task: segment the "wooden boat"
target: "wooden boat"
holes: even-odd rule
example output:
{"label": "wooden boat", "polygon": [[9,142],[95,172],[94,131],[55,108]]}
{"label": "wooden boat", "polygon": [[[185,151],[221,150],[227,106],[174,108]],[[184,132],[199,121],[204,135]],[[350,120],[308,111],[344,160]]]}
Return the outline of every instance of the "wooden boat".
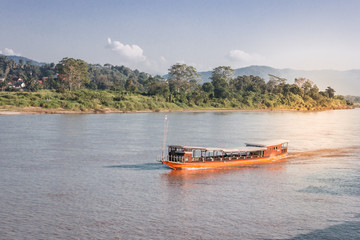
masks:
{"label": "wooden boat", "polygon": [[166,157],[162,157],[161,162],[173,169],[194,169],[217,168],[231,167],[269,162],[280,159],[286,156],[288,147],[288,140],[274,140],[256,143],[245,143],[245,147],[233,149],[216,148],[169,145],[167,155]]}

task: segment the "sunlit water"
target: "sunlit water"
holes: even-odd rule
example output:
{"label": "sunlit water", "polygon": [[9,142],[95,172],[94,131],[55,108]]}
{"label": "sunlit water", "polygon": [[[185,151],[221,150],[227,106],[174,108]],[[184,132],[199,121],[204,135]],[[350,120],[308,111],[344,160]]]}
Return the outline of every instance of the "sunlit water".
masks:
{"label": "sunlit water", "polygon": [[0,116],[0,239],[360,239],[360,109],[318,112],[243,112],[221,113],[168,113],[169,129],[166,143],[173,144],[231,148],[242,146],[244,142],[280,138],[289,140],[289,157],[281,162],[228,169],[210,170],[174,171],[155,161],[162,148],[164,113],[113,114],[97,115],[26,115]]}

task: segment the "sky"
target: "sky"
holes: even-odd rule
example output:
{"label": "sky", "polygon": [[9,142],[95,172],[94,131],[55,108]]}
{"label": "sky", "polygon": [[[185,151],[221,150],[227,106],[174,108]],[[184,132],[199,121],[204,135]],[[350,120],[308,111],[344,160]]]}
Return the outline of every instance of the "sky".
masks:
{"label": "sky", "polygon": [[306,70],[319,70],[326,69],[341,70],[360,69],[360,1],[340,0],[250,0],[246,1],[238,0],[127,0],[112,1],[108,0],[0,0],[0,54],[24,56],[41,62],[56,63],[65,57],[82,59],[89,63],[122,65],[152,74],[166,74],[171,66],[176,63],[183,63],[193,66],[199,71],[207,71],[219,66],[229,66],[237,68],[253,65],[263,65],[279,68],[288,68]]}

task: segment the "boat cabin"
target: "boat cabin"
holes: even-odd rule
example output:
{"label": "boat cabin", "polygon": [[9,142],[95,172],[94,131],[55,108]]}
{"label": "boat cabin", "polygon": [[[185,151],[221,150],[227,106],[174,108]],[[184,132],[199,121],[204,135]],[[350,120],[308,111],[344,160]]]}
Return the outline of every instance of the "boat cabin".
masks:
{"label": "boat cabin", "polygon": [[264,152],[264,157],[270,157],[278,155],[287,153],[288,145],[289,140],[273,140],[271,141],[262,142],[248,143],[244,143],[249,147],[263,147],[267,149]]}

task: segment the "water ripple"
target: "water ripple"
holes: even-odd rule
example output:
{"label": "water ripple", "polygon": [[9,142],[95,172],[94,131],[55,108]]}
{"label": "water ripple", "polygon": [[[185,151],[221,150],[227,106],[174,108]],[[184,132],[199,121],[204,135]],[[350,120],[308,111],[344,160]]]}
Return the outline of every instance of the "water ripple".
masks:
{"label": "water ripple", "polygon": [[117,165],[105,166],[105,168],[119,168],[124,169],[141,170],[157,170],[166,168],[163,164],[159,163],[145,163],[141,164],[127,164]]}

